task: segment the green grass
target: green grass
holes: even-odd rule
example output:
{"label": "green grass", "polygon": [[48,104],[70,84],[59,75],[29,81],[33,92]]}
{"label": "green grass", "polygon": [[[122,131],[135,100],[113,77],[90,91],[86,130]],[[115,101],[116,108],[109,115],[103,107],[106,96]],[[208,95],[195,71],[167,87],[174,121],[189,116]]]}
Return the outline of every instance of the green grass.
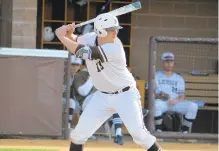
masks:
{"label": "green grass", "polygon": [[0,151],[58,151],[60,150],[52,149],[22,149],[18,148],[20,149],[12,148],[0,148]]}

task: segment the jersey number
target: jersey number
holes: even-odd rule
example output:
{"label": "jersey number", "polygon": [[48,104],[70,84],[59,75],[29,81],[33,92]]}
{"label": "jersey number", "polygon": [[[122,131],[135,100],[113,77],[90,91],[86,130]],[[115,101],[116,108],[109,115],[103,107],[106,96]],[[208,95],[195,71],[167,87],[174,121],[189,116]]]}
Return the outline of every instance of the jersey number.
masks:
{"label": "jersey number", "polygon": [[101,72],[104,68],[102,65],[101,61],[99,60],[96,64],[97,68],[97,72]]}
{"label": "jersey number", "polygon": [[177,88],[172,87],[172,91],[173,93],[177,93]]}

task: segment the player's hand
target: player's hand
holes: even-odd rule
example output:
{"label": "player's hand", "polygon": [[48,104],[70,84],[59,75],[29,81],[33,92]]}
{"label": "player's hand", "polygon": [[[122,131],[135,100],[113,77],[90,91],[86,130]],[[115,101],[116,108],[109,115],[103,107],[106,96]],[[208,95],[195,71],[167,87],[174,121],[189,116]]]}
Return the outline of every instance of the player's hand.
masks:
{"label": "player's hand", "polygon": [[75,29],[75,23],[74,22],[71,24],[66,25],[67,32],[66,33],[66,37],[72,37],[70,36],[74,33]]}
{"label": "player's hand", "polygon": [[169,95],[163,92],[161,92],[160,95],[163,101],[164,100],[169,100]]}
{"label": "player's hand", "polygon": [[57,37],[62,37],[63,35],[63,38],[66,34],[67,30],[65,25],[62,26],[58,28],[57,28],[55,32]]}
{"label": "player's hand", "polygon": [[169,107],[173,106],[179,101],[175,100],[170,100],[168,104]]}

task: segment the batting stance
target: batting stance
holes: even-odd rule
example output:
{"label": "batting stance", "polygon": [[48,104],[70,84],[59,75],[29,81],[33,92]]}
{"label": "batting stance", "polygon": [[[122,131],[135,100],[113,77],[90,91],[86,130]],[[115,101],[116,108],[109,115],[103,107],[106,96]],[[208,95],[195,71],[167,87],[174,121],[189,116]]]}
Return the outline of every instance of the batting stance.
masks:
{"label": "batting stance", "polygon": [[156,101],[155,99],[154,110],[155,120],[156,130],[159,132],[163,131],[162,130],[162,124],[163,118],[162,116],[164,112],[171,111],[181,113],[184,115],[184,119],[182,128],[182,132],[184,133],[188,133],[189,129],[192,125],[192,123],[196,117],[198,109],[198,105],[190,101],[186,101],[185,98],[185,83],[184,79],[178,74],[171,71],[174,65],[174,62],[175,58],[173,54],[169,52],[167,52],[162,55],[161,60],[163,61],[163,65],[164,71],[158,71],[155,75],[156,90],[155,95]]}
{"label": "batting stance", "polygon": [[[71,94],[72,98],[74,98],[75,104],[74,106],[77,107],[77,101],[82,107],[82,111],[85,110],[86,107],[89,102],[90,102],[96,91],[95,87],[93,86],[92,81],[86,68],[82,70],[78,70],[74,76],[74,80],[71,87]],[[114,139],[114,141],[116,144],[123,145],[124,141],[123,142],[122,131],[122,124],[123,124],[118,114],[113,114],[113,115],[110,119],[110,120],[112,123],[112,128],[116,135]],[[72,62],[75,62],[77,58],[76,59],[75,55],[72,55],[71,60],[72,58]],[[72,114],[74,110],[77,110],[77,108],[73,108],[71,113],[69,111],[70,117],[74,117],[70,114]],[[68,121],[72,122],[72,118]]]}
{"label": "batting stance", "polygon": [[56,30],[56,35],[65,46],[76,56],[85,60],[92,82],[97,90],[95,94],[87,105],[81,116],[75,129],[70,134],[71,138],[70,151],[83,151],[83,145],[92,134],[114,113],[118,113],[136,143],[140,145],[149,151],[161,151],[161,149],[156,141],[156,138],[150,134],[145,127],[143,120],[142,108],[141,106],[140,95],[136,87],[136,82],[132,75],[128,70],[126,66],[126,61],[125,52],[121,41],[117,38],[118,30],[122,28],[119,24],[118,19],[114,16],[108,13],[107,13],[96,16],[94,23],[94,32],[79,37],[77,38],[73,33],[71,40],[65,35],[68,31],[67,27],[64,25]]}

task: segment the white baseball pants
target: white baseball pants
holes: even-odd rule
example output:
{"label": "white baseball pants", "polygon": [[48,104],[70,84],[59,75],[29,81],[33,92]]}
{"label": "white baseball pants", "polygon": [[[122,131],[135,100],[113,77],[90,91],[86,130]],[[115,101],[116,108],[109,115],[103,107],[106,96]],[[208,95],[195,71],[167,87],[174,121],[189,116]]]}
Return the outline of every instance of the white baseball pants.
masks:
{"label": "white baseball pants", "polygon": [[96,92],[89,103],[88,103],[81,116],[75,129],[71,132],[70,137],[73,143],[78,144],[84,144],[91,135],[110,117],[115,113],[118,113],[127,128],[129,132],[132,136],[134,141],[139,145],[140,145],[146,149],[148,149],[155,143],[156,139],[155,137],[151,135],[149,131],[148,132],[144,125],[142,110],[139,92],[136,87],[131,87],[128,91],[117,94],[106,94],[99,91]]}
{"label": "white baseball pants", "polygon": [[156,117],[164,115],[162,114],[168,111],[172,111],[176,112],[181,113],[188,119],[195,119],[197,115],[198,110],[198,106],[194,102],[188,101],[184,100],[186,101],[181,101],[174,105],[175,106],[169,107],[168,105],[168,101],[163,101],[159,99],[156,99],[154,103],[154,116]]}

